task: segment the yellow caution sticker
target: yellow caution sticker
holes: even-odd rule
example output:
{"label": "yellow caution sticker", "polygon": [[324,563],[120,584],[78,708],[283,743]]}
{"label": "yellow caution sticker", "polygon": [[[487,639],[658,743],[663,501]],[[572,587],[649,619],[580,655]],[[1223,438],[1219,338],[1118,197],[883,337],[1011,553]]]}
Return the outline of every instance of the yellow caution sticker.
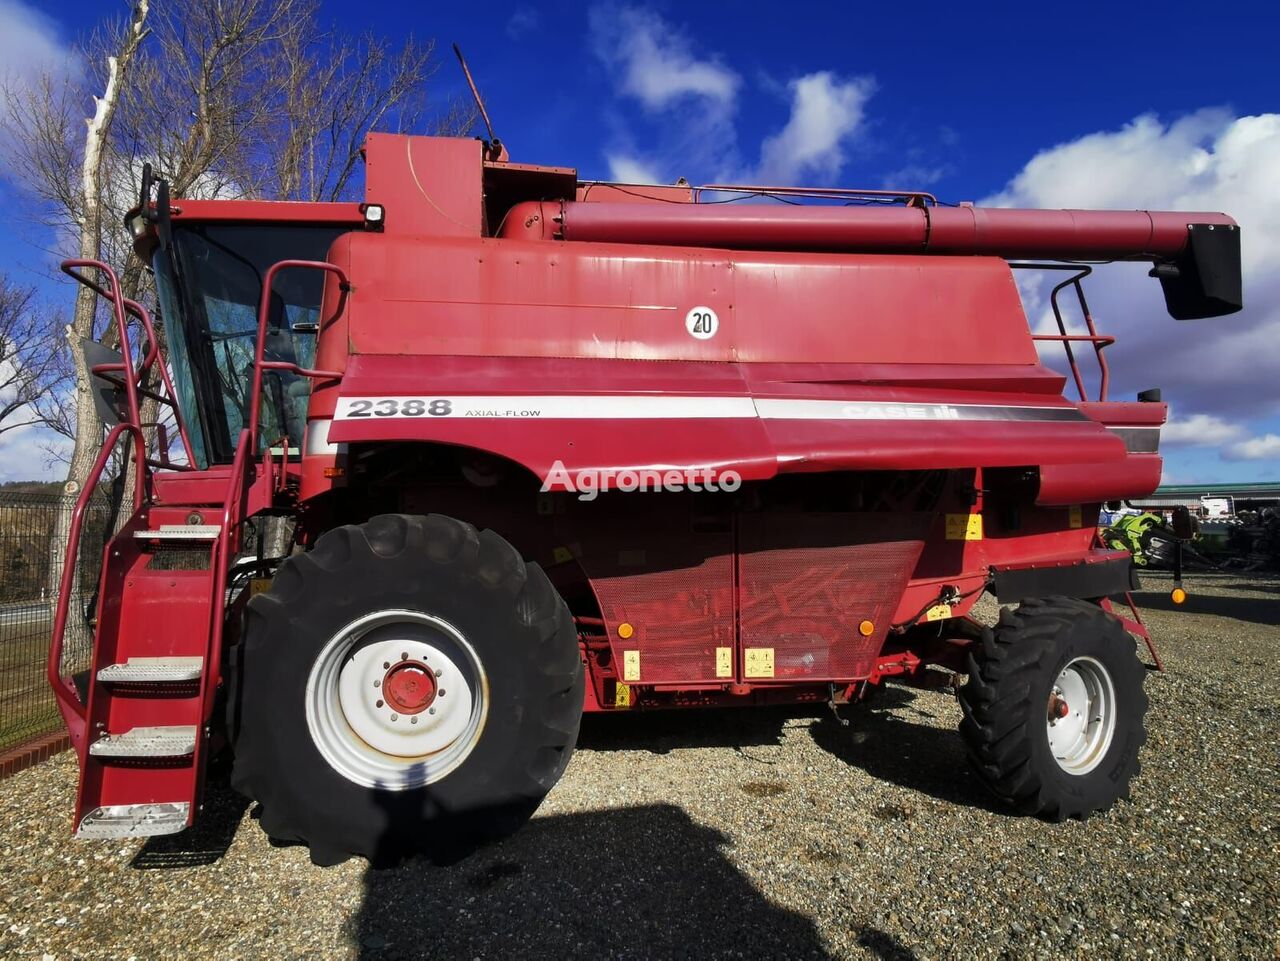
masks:
{"label": "yellow caution sticker", "polygon": [[716,678],[731,678],[733,675],[732,652],[732,647],[716,647]]}
{"label": "yellow caution sticker", "polygon": [[265,592],[270,589],[272,582],[272,578],[252,578],[249,583],[249,597],[251,598]]}
{"label": "yellow caution sticker", "polygon": [[746,648],[744,652],[744,675],[748,678],[773,678],[775,674],[774,648]]}
{"label": "yellow caution sticker", "polygon": [[1071,528],[1076,529],[1083,527],[1082,506],[1076,505],[1069,508],[1069,521]]}
{"label": "yellow caution sticker", "polygon": [[567,563],[573,560],[573,553],[566,547],[561,546],[554,549],[553,554],[554,563],[558,564]]}
{"label": "yellow caution sticker", "polygon": [[974,541],[983,539],[983,528],[982,515],[978,513],[971,513],[967,514],[946,514],[946,531],[945,536],[947,540],[959,540]]}
{"label": "yellow caution sticker", "polygon": [[931,607],[926,611],[925,618],[928,621],[935,621],[951,617],[952,613],[952,608],[946,604],[939,604]]}
{"label": "yellow caution sticker", "polygon": [[640,650],[625,650],[623,653],[623,679],[626,681],[640,681]]}
{"label": "yellow caution sticker", "polygon": [[615,686],[615,692],[613,706],[616,708],[628,708],[632,706],[632,695],[630,686],[624,683],[617,683]]}

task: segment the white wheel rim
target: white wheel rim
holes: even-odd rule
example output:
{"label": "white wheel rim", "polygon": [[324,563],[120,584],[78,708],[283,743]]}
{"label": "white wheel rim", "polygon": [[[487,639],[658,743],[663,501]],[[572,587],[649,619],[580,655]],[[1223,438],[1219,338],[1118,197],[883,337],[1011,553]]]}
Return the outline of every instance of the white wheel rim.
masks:
{"label": "white wheel rim", "polygon": [[1046,728],[1050,750],[1058,765],[1072,775],[1084,775],[1096,768],[1106,755],[1114,737],[1117,713],[1115,687],[1108,671],[1102,663],[1093,657],[1079,657],[1069,662],[1058,675],[1049,694]]}
{"label": "white wheel rim", "polygon": [[335,772],[360,785],[398,791],[415,789],[443,778],[465,760],[478,742],[488,711],[488,681],[479,658],[462,633],[442,619],[416,611],[388,609],[355,620],[327,642],[311,668],[305,693],[307,726],[318,750]]}

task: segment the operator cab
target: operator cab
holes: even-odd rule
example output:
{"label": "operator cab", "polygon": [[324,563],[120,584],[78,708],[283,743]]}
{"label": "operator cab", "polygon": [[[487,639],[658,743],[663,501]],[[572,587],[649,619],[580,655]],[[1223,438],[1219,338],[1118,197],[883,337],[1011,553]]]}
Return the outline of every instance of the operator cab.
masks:
{"label": "operator cab", "polygon": [[[284,259],[325,260],[332,242],[347,228],[339,226],[197,222],[189,225],[174,223],[168,239],[156,246],[151,259],[179,404],[186,418],[198,468],[232,461],[240,431],[248,425],[258,308],[264,275],[272,264]],[[311,366],[315,355],[324,275],[312,270],[281,271],[274,284],[264,350],[264,359]],[[260,448],[286,442],[295,449],[301,442],[311,381],[290,371],[268,370],[263,373]]]}

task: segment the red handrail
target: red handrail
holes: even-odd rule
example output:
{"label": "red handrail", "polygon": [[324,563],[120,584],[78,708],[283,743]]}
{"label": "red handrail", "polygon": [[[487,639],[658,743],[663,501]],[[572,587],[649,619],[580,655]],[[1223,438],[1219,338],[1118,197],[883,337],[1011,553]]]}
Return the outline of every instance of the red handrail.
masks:
{"label": "red handrail", "polygon": [[[1098,333],[1086,299],[1081,281],[1093,272],[1089,265],[1045,263],[1028,263],[1016,262],[1009,265],[1014,268],[1067,271],[1074,271],[1073,275],[1055,286],[1052,291],[1050,301],[1059,334],[1032,334],[1032,340],[1038,342],[1057,342],[1062,344],[1081,401],[1086,402],[1090,400],[1083,376],[1071,345],[1076,342],[1087,342],[1093,346],[1099,370],[1098,401],[1106,401],[1109,387],[1109,367],[1103,350],[1116,342],[1116,337]],[[1068,334],[1058,298],[1060,293],[1068,287],[1074,287],[1088,334]]]}
{"label": "red handrail", "polygon": [[296,268],[320,270],[335,274],[343,291],[350,289],[347,276],[340,266],[326,262],[302,260],[283,260],[274,264],[268,269],[264,278],[258,313],[258,322],[252,388],[250,398],[250,419],[248,428],[250,445],[256,452],[260,420],[262,373],[266,369],[286,370],[311,379],[339,379],[342,372],[304,368],[289,362],[264,360],[265,338],[269,320],[270,300],[276,274],[282,270]]}
{"label": "red handrail", "polygon": [[225,605],[227,573],[233,546],[233,532],[239,524],[246,487],[245,477],[253,445],[248,429],[240,433],[229,477],[214,562],[215,571],[212,588],[212,609],[215,613],[206,651],[203,704],[213,705],[212,695],[219,679],[222,648],[221,641],[224,618],[220,613]]}
{"label": "red handrail", "polygon": [[145,443],[141,429],[134,423],[119,423],[112,428],[91,468],[74,506],[69,527],[55,611],[47,669],[47,677],[72,737],[77,742],[84,736],[83,725],[87,708],[81,704],[70,680],[61,677],[61,657],[78,559],[79,544],[83,528],[83,516],[107,462],[122,434],[127,432],[132,435],[135,456],[139,465],[134,477],[133,509],[135,513],[142,507],[145,473],[141,466],[145,456]]}
{"label": "red handrail", "polygon": [[[147,373],[159,357],[159,342],[148,311],[140,304],[122,295],[117,274],[109,265],[97,260],[65,260],[61,265],[62,271],[111,303],[120,341],[122,358],[121,362],[95,365],[90,369],[95,375],[120,371],[123,375],[121,386],[125,389],[131,422],[141,425],[141,419],[138,395]],[[187,430],[166,365],[161,363],[159,372],[169,398],[163,402],[173,409],[180,436],[188,463],[193,463],[193,450]],[[146,348],[135,371],[127,330],[126,314],[135,317],[141,324],[146,340]],[[106,287],[75,269],[88,267],[100,271],[107,276],[109,283]]]}
{"label": "red handrail", "polygon": [[[69,259],[61,263],[62,271],[108,300],[112,307],[119,337],[122,360],[117,363],[96,365],[95,371],[122,371],[130,424],[137,425],[141,422],[137,390],[137,378],[130,349],[125,314],[124,299],[121,294],[117,274],[110,266],[100,261],[85,259]],[[98,283],[79,273],[74,268],[91,268],[105,273],[109,282],[109,290],[104,290]]]}

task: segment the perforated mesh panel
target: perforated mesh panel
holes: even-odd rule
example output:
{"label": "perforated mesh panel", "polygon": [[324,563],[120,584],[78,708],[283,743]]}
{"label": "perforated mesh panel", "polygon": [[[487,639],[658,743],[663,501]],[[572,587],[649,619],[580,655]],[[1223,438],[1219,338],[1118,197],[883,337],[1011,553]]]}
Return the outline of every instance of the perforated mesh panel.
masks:
{"label": "perforated mesh panel", "polygon": [[[638,655],[638,676],[629,679],[642,684],[689,684],[733,680],[716,676],[716,647],[734,647],[734,534],[727,510],[716,528],[708,530],[695,523],[690,494],[608,495],[590,504],[572,503],[565,525],[564,543],[574,545],[574,553],[591,580],[608,632],[617,676],[625,681],[628,651],[634,669]],[[634,628],[631,637],[621,638],[618,630],[624,623]]]}
{"label": "perforated mesh panel", "polygon": [[[594,581],[605,620],[611,627],[614,654],[619,664],[619,676],[625,677],[622,669],[626,650],[639,651],[639,681],[649,683],[716,681],[716,646],[734,647],[732,554],[726,553],[700,560],[696,565],[625,576],[607,577]],[[630,623],[636,632],[627,640],[617,638],[616,625]]]}
{"label": "perforated mesh panel", "polygon": [[[888,632],[891,617],[922,548],[928,518],[917,515],[848,514],[792,515],[746,514],[740,519],[740,628],[742,648],[773,648],[775,679],[814,681],[857,678],[868,674]],[[868,638],[859,634],[859,623],[869,619],[876,628]]]}
{"label": "perforated mesh panel", "polygon": [[[736,679],[759,681],[743,669],[745,648],[773,649],[773,679],[814,682],[865,677],[880,649],[907,580],[922,549],[929,516],[910,514],[741,514],[737,521],[739,550],[737,596],[741,611],[735,619],[734,536],[731,532],[693,533],[686,515],[657,511],[645,517],[601,515],[591,525],[578,528],[583,566],[599,599],[619,677],[643,684],[723,683]],[[717,672],[717,648],[732,648],[732,678]],[[871,637],[863,637],[857,628],[864,619],[876,625]],[[618,636],[623,623],[634,629],[629,639]],[[627,678],[627,657],[636,673]]]}

